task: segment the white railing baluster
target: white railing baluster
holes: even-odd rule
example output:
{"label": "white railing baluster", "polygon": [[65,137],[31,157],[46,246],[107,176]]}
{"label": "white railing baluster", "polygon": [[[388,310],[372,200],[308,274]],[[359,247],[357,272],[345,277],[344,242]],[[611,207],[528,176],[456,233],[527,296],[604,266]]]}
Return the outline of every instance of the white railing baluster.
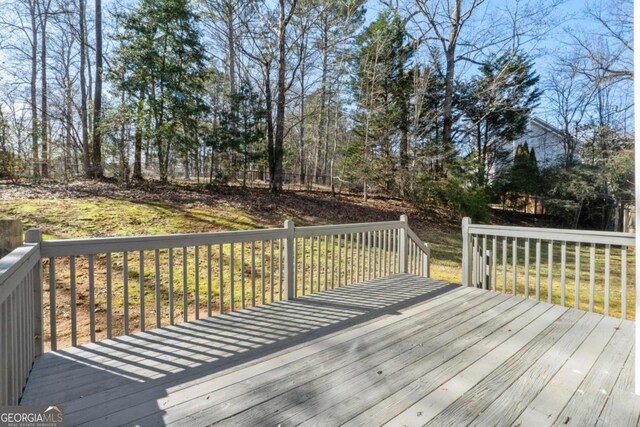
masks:
{"label": "white railing baluster", "polygon": [[590,273],[589,296],[589,311],[592,312],[594,311],[595,287],[595,255],[596,245],[591,243],[590,250]]}
{"label": "white railing baluster", "polygon": [[561,304],[563,307],[566,306],[566,252],[567,242],[562,240],[561,247]]}
{"label": "white railing baluster", "polygon": [[154,253],[155,271],[155,300],[156,322],[156,327],[159,328],[161,327],[161,296],[160,260],[160,253],[159,249],[155,249]]}
{"label": "white railing baluster", "polygon": [[540,249],[542,242],[540,242],[540,239],[536,239],[536,301],[540,301]]}
{"label": "white railing baluster", "polygon": [[342,280],[342,250],[342,246],[341,241],[342,235],[339,234],[337,237],[338,255],[338,259],[337,280],[337,286],[341,288]]}
{"label": "white railing baluster", "polygon": [[77,301],[76,278],[76,269],[75,256],[69,257],[70,265],[70,289],[71,331],[71,338],[72,346],[77,346]]}
{"label": "white railing baluster", "polygon": [[260,284],[261,288],[261,303],[263,306],[266,302],[266,298],[265,275],[265,242],[263,239],[261,242],[261,280]]}
{"label": "white railing baluster", "polygon": [[312,294],[314,291],[314,277],[315,279],[314,272],[314,248],[315,250],[314,244],[315,238],[313,237],[309,237],[310,243],[310,247],[309,254],[310,252],[309,273],[310,289],[309,293]]}
{"label": "white railing baluster", "polygon": [[622,245],[621,250],[621,318],[626,320],[627,316],[627,247]]}
{"label": "white railing baluster", "polygon": [[280,239],[279,246],[279,267],[278,265],[279,271],[278,277],[279,289],[279,300],[282,301],[283,299],[283,282],[284,282],[283,278],[284,274],[283,275],[284,270],[285,250],[284,239]]}
{"label": "white railing baluster", "polygon": [[326,291],[328,288],[328,236],[325,235],[324,238],[324,290]]}
{"label": "white railing baluster", "polygon": [[[212,274],[212,250],[211,245],[207,245],[207,264],[206,262],[207,268],[207,316],[211,318],[213,310],[212,307],[212,283],[213,279]],[[244,302],[243,307],[244,309]]]}
{"label": "white railing baluster", "polygon": [[51,257],[49,260],[49,300],[50,322],[50,346],[52,351],[57,350],[57,330],[56,319],[57,321],[56,312],[56,301],[55,258]]}
{"label": "white railing baluster", "polygon": [[334,285],[335,267],[335,239],[334,235],[331,235],[331,289],[334,289]]}
{"label": "white railing baluster", "polygon": [[219,303],[218,301],[219,307],[219,313],[224,315],[224,247],[221,242],[218,246],[218,251],[219,257],[218,262],[219,266]]}
{"label": "white railing baluster", "polygon": [[306,247],[306,238],[302,236],[301,243],[301,253],[302,263],[301,274],[301,278],[302,296],[306,295],[306,254],[307,256]]}
{"label": "white railing baluster", "polygon": [[575,289],[574,304],[575,308],[579,309],[580,305],[580,276],[581,268],[580,270],[581,265],[580,261],[581,249],[580,243],[576,243],[575,246]]}
{"label": "white railing baluster", "polygon": [[605,247],[604,282],[604,314],[609,317],[610,289],[610,263],[611,245],[607,244]]}
{"label": "white railing baluster", "polygon": [[491,262],[491,283],[490,281],[491,290],[496,290],[497,283],[497,277],[496,279],[497,271],[497,238],[494,236],[492,239]]}
{"label": "white railing baluster", "polygon": [[547,277],[548,281],[547,285],[548,299],[548,303],[552,303],[553,281],[553,241],[549,241],[548,244],[548,255],[547,253],[548,258],[547,262],[548,266]]}
{"label": "white railing baluster", "polygon": [[123,323],[124,335],[129,335],[129,297],[128,293],[129,289],[129,284],[128,261],[128,252],[124,251],[123,254]]}
{"label": "white railing baluster", "polygon": [[246,249],[244,241],[241,245],[240,259],[241,271],[240,277],[241,285],[241,296],[242,294],[241,303],[241,308],[244,309],[246,308],[246,288],[245,267],[246,269],[245,262],[245,251]]}
{"label": "white railing baluster", "polygon": [[108,339],[112,338],[112,266],[111,253],[107,253],[106,256],[106,317],[107,337]]}
{"label": "white railing baluster", "polygon": [[90,329],[90,338],[91,342],[96,342],[96,337],[95,300],[95,288],[94,265],[94,255],[89,255],[88,259],[89,265],[89,307]]}
{"label": "white railing baluster", "polygon": [[348,257],[349,255],[349,247],[348,234],[345,234],[344,237],[344,286],[348,285],[349,263]]}
{"label": "white railing baluster", "polygon": [[188,262],[187,258],[188,254],[187,251],[187,247],[183,246],[182,251],[182,266],[183,278],[182,282],[183,288],[183,321],[186,322],[188,321]]}
{"label": "white railing baluster", "polygon": [[486,260],[487,252],[487,237],[485,234],[482,238],[482,251],[481,258],[482,256],[481,269],[481,281],[483,289],[488,289],[487,272],[487,264]]}
{"label": "white railing baluster", "polygon": [[174,325],[174,257],[173,248],[169,248],[168,258],[169,270],[169,276],[168,280],[169,290],[169,319],[170,325]]}
{"label": "white railing baluster", "polygon": [[195,318],[196,320],[200,318],[199,313],[200,308],[199,297],[199,274],[200,270],[199,257],[199,246],[194,246],[194,280],[195,284],[194,289],[194,304]]}
{"label": "white railing baluster", "polygon": [[502,244],[502,293],[506,295],[507,281],[507,265],[508,243],[508,237],[503,237]]}
{"label": "white railing baluster", "polygon": [[536,252],[535,257],[535,285],[536,301],[540,301],[540,275],[541,253],[541,240],[536,238],[536,244],[535,248]]}
{"label": "white railing baluster", "polygon": [[255,264],[255,241],[252,241],[251,244],[251,304],[254,308],[256,304],[256,286],[255,281],[256,277]]}
{"label": "white railing baluster", "polygon": [[229,265],[230,277],[229,300],[230,300],[229,311],[231,312],[235,311],[235,265],[234,267],[235,261],[235,251],[234,242],[230,242],[230,254]]}
{"label": "white railing baluster", "polygon": [[512,242],[512,283],[512,295],[515,296],[517,295],[517,238],[514,238]]}
{"label": "white railing baluster", "polygon": [[524,243],[526,244],[524,249],[525,255],[524,254],[525,260],[524,271],[525,275],[524,282],[524,298],[529,298],[529,288],[530,282],[529,284],[530,273],[529,268],[530,270],[530,239],[526,238]]}
{"label": "white railing baluster", "polygon": [[[145,302],[144,293],[145,289],[144,270],[144,251],[140,250],[139,253],[139,302],[139,328],[142,333],[145,329]],[[185,276],[186,278],[186,271]]]}
{"label": "white railing baluster", "polygon": [[[269,268],[270,274],[270,301],[271,303],[275,302],[274,297],[274,290],[275,286],[274,279],[275,275],[274,270],[274,241],[272,238],[269,242],[270,248],[270,253],[269,260],[270,264]],[[243,302],[244,300],[244,289],[243,291]],[[244,302],[241,307],[244,308]]]}

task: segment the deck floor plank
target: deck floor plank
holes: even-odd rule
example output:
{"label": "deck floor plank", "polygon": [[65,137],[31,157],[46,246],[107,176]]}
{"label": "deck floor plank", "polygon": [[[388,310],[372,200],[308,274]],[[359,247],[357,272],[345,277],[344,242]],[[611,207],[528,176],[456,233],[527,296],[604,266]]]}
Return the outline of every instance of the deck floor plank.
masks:
{"label": "deck floor plank", "polygon": [[[336,369],[334,360],[327,368],[333,371],[317,379],[302,384],[298,387],[291,388],[275,398],[225,419],[222,425],[296,425],[328,407],[337,410],[337,404],[354,394],[361,395],[373,383],[387,376],[397,377],[403,369],[443,348],[449,348],[448,344],[460,336],[462,331],[474,330],[476,323],[481,324],[492,319],[509,306],[517,305],[520,301],[511,301],[501,296],[498,298],[492,298],[456,316],[453,322],[437,322],[435,327],[425,328],[425,332],[411,337],[402,345],[389,347],[379,352],[361,358],[354,367],[349,366]],[[213,414],[208,410],[203,413],[191,415],[180,424],[187,425],[206,419],[213,421],[220,417],[220,413]]]}
{"label": "deck floor plank", "polygon": [[497,398],[530,367],[532,363],[544,354],[573,327],[584,314],[583,312],[569,310],[537,336],[513,356],[482,380],[429,422],[425,425],[433,426],[466,424],[475,418]]}
{"label": "deck floor plank", "polygon": [[617,426],[621,426],[637,424],[640,419],[640,397],[634,393],[634,377],[633,373],[634,369],[634,350],[628,356],[618,380],[611,393],[599,418],[597,425],[598,427]]}
{"label": "deck floor plank", "polygon": [[634,328],[631,322],[623,322],[601,354],[562,412],[555,421],[554,425],[582,426],[596,423],[618,379],[624,363],[627,359],[633,347],[634,337]]}
{"label": "deck floor plank", "polygon": [[[251,366],[245,376],[246,380],[233,383],[229,381],[221,382],[216,378],[178,390],[173,390],[167,398],[150,406],[145,403],[122,410],[114,417],[104,418],[116,422],[122,417],[138,416],[141,423],[151,422],[156,413],[150,413],[148,419],[142,418],[151,408],[157,412],[158,405],[166,413],[163,422],[168,423],[205,409],[221,418],[224,413],[233,415],[234,407],[241,411],[254,404],[256,405],[297,385],[324,375],[341,367],[349,369],[351,363],[355,363],[372,353],[381,356],[378,352],[388,346],[394,345],[403,346],[402,341],[413,337],[417,334],[435,334],[452,327],[459,321],[458,313],[471,310],[475,306],[495,299],[472,293],[451,301],[446,301],[391,325],[387,328],[381,327],[370,329],[368,334],[358,336],[358,345],[355,349],[351,340],[342,342],[338,345],[318,347],[318,353],[310,353],[284,366],[258,373]],[[413,324],[416,316],[431,326],[433,330]],[[224,393],[213,393],[222,386]],[[214,418],[201,414],[211,423]]]}
{"label": "deck floor plank", "polygon": [[[212,343],[202,350],[194,343],[195,350],[210,352],[211,358],[195,363],[187,358],[178,358],[178,362],[168,366],[164,365],[171,359],[166,354],[161,358],[156,355],[146,356],[140,361],[135,361],[136,343],[130,344],[125,353],[112,352],[110,347],[121,347],[107,342],[106,347],[109,351],[104,350],[91,357],[90,351],[82,347],[69,351],[83,354],[74,356],[79,363],[85,363],[92,368],[90,377],[79,375],[69,375],[69,370],[65,371],[67,377],[58,378],[70,385],[58,393],[58,404],[67,403],[68,413],[72,413],[77,408],[82,411],[88,406],[99,405],[102,409],[113,397],[122,399],[123,395],[119,388],[125,388],[125,395],[134,394],[132,388],[139,393],[148,387],[149,380],[156,380],[155,385],[166,384],[182,372],[189,371],[195,379],[202,370],[222,369],[228,359],[242,358],[244,353],[251,355],[250,348],[243,352],[224,354],[219,354],[210,348]],[[411,290],[415,279],[408,277],[404,286],[398,286],[404,283],[398,280],[376,281],[381,286],[394,286],[398,292],[407,287],[408,289],[403,298],[411,301],[421,292]],[[331,296],[322,295],[322,301],[318,302],[316,297],[307,297],[313,304],[302,299],[293,302],[300,307],[300,312],[307,313],[312,318],[315,312],[305,311],[305,307],[310,305],[316,310],[320,310]],[[33,389],[28,382],[27,402],[37,402],[49,396],[48,387],[36,387],[38,382],[34,381]],[[306,345],[316,335],[321,336],[320,328],[314,325],[289,338],[303,336],[309,340],[302,339],[302,345]],[[331,292],[339,295],[346,310],[351,301],[349,294],[355,294],[352,289],[345,293],[346,288],[341,288]],[[283,314],[279,307],[267,309],[271,312],[281,313],[276,318],[281,324],[292,323],[288,316],[288,310]],[[205,340],[209,338],[214,343],[225,349],[219,344],[217,332],[207,330],[201,334]],[[427,286],[422,286],[422,293],[427,296],[432,292],[437,293],[439,284],[434,282]],[[371,308],[359,316],[353,316],[349,319],[364,317],[374,312],[378,304],[374,302]],[[110,364],[102,362],[104,357],[125,365],[115,368]],[[266,343],[269,345],[257,346],[257,350],[282,342],[288,342],[284,339]],[[262,313],[266,308],[256,309],[256,322],[263,320]],[[324,324],[325,328],[339,324],[332,319]],[[169,343],[163,351],[167,353],[176,351]],[[35,365],[39,372],[47,372],[47,367]],[[141,379],[141,384],[132,384],[131,377],[135,380]],[[90,396],[81,402],[77,400],[80,396]],[[184,382],[184,376],[179,376],[175,381]],[[402,301],[403,297],[398,295],[393,301]],[[288,302],[274,305],[292,305]],[[148,336],[151,332],[136,335]],[[348,318],[341,322],[348,324]],[[141,339],[134,335],[132,339]],[[240,332],[237,339],[241,339]]]}
{"label": "deck floor plank", "polygon": [[605,317],[585,340],[581,346],[551,379],[543,389],[521,414],[514,424],[543,426],[552,424],[558,416],[584,379],[595,362],[621,323],[620,319]]}
{"label": "deck floor plank", "polygon": [[[560,317],[568,309],[558,306],[551,306],[545,313],[513,336],[445,383],[436,390],[426,395],[406,410],[391,420],[386,424],[391,426],[402,425],[422,425],[429,421],[441,412],[524,347],[533,339]],[[538,304],[542,307],[547,304]]]}
{"label": "deck floor plank", "polygon": [[404,274],[290,300],[45,354],[36,360],[21,404],[61,404],[65,412],[65,425],[109,426],[114,425],[338,425],[359,426],[470,425],[637,425],[640,415],[640,397],[633,395],[633,323],[562,307]]}
{"label": "deck floor plank", "polygon": [[586,314],[544,354],[536,360],[532,360],[529,368],[484,410],[470,425],[474,426],[497,425],[510,425],[514,422],[571,356],[582,344],[602,319],[601,315]]}
{"label": "deck floor plank", "polygon": [[[409,413],[415,414],[422,413],[422,409],[416,409],[416,400],[428,395],[441,385],[456,377],[463,371],[484,356],[517,334],[546,313],[551,307],[526,301],[527,311],[505,324],[485,338],[439,366],[427,375],[418,378],[410,384],[377,403],[347,422],[348,426],[361,426],[382,425],[394,419],[399,422],[400,414]],[[420,416],[406,418],[397,424],[416,425],[421,423]],[[407,410],[411,406],[411,410]]]}

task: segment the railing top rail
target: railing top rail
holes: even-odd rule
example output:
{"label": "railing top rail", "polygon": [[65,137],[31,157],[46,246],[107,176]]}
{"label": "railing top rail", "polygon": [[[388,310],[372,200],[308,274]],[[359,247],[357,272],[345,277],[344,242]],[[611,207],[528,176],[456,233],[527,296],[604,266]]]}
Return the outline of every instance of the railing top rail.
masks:
{"label": "railing top rail", "polygon": [[27,243],[15,249],[11,253],[0,259],[0,302],[2,302],[13,290],[21,280],[13,280],[17,278],[20,279],[26,275],[28,271],[32,269],[40,259],[39,248],[38,244],[31,244]]}
{"label": "railing top rail", "polygon": [[[47,240],[42,242],[41,254],[42,258],[65,256],[78,256],[103,253],[162,249],[234,243],[239,243],[263,240],[275,240],[287,237],[287,231],[283,228],[264,229],[186,234],[135,236],[96,238]],[[306,237],[394,229],[405,226],[402,221],[381,222],[295,227],[295,237]]]}
{"label": "railing top rail", "polygon": [[610,232],[587,230],[573,230],[546,228],[487,225],[469,224],[468,233],[473,234],[501,237],[529,238],[552,241],[567,241],[579,243],[583,243],[606,244],[624,246],[635,246],[635,233]]}
{"label": "railing top rail", "polygon": [[348,224],[311,226],[295,227],[295,237],[309,237],[327,235],[356,233],[360,232],[396,229],[404,227],[405,223],[401,221],[389,221],[385,222],[380,222],[358,223]]}
{"label": "railing top rail", "polygon": [[247,242],[259,240],[266,240],[286,238],[286,231],[280,227],[275,229],[244,230],[238,231],[181,234],[163,235],[152,235],[129,237],[119,237],[72,239],[48,240],[42,242],[42,257],[71,256],[117,252],[175,248],[184,247]]}

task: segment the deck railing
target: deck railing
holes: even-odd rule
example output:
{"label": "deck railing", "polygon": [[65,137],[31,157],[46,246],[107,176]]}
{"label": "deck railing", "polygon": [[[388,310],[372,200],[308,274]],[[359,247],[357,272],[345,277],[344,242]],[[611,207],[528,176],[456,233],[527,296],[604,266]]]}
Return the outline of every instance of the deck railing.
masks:
{"label": "deck railing", "polygon": [[629,282],[630,250],[635,244],[635,234],[624,233],[472,224],[469,218],[464,218],[462,223],[463,243],[463,284],[503,292],[581,309],[585,309],[625,319],[633,316],[628,309],[633,307],[629,300],[634,295],[633,276]]}
{"label": "deck railing", "polygon": [[26,244],[16,249],[0,260],[0,405],[16,405],[18,402],[35,358],[42,353],[42,297],[40,255],[40,232],[31,229],[26,236]]}
{"label": "deck railing", "polygon": [[284,228],[193,234],[57,240],[42,241],[38,230],[27,231],[28,242],[0,262],[0,405],[17,403],[35,357],[48,347],[52,350],[165,326],[213,315],[271,303],[398,273],[429,275],[430,250],[411,230],[404,215],[399,221],[304,227],[295,227],[292,221],[285,221]]}

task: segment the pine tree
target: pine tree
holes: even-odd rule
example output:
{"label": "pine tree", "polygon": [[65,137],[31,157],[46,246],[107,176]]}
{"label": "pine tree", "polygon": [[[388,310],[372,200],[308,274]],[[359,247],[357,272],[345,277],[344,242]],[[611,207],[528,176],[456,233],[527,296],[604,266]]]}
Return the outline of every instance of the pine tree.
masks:
{"label": "pine tree", "polygon": [[206,107],[203,101],[204,83],[207,76],[204,49],[195,25],[197,20],[187,0],[142,0],[137,9],[130,13],[119,16],[122,29],[116,38],[119,43],[114,56],[111,76],[117,88],[125,91],[144,105],[145,111],[150,117],[150,128],[148,134],[154,144],[158,161],[160,180],[165,183],[168,179],[168,169],[171,156],[177,151],[186,151],[198,136],[193,127],[194,119],[206,112]]}
{"label": "pine tree", "polygon": [[[360,147],[360,165],[362,176],[366,175],[373,185],[380,187],[386,191],[394,191],[395,172],[399,163],[391,154],[400,151],[400,166],[406,166],[410,95],[412,90],[413,72],[411,61],[414,51],[408,43],[404,25],[398,14],[390,11],[384,11],[378,17],[360,36],[357,40],[358,49],[354,60],[355,74],[353,88],[358,108],[353,143]],[[364,182],[365,196],[368,183]]]}
{"label": "pine tree", "polygon": [[483,187],[489,183],[489,172],[495,164],[505,159],[507,153],[505,146],[522,135],[525,131],[532,110],[537,104],[541,94],[537,86],[539,78],[533,70],[533,65],[528,57],[517,52],[506,52],[484,62],[480,68],[480,74],[462,87],[459,99],[459,107],[470,124],[468,131],[473,142],[473,148],[477,162],[477,185]]}

